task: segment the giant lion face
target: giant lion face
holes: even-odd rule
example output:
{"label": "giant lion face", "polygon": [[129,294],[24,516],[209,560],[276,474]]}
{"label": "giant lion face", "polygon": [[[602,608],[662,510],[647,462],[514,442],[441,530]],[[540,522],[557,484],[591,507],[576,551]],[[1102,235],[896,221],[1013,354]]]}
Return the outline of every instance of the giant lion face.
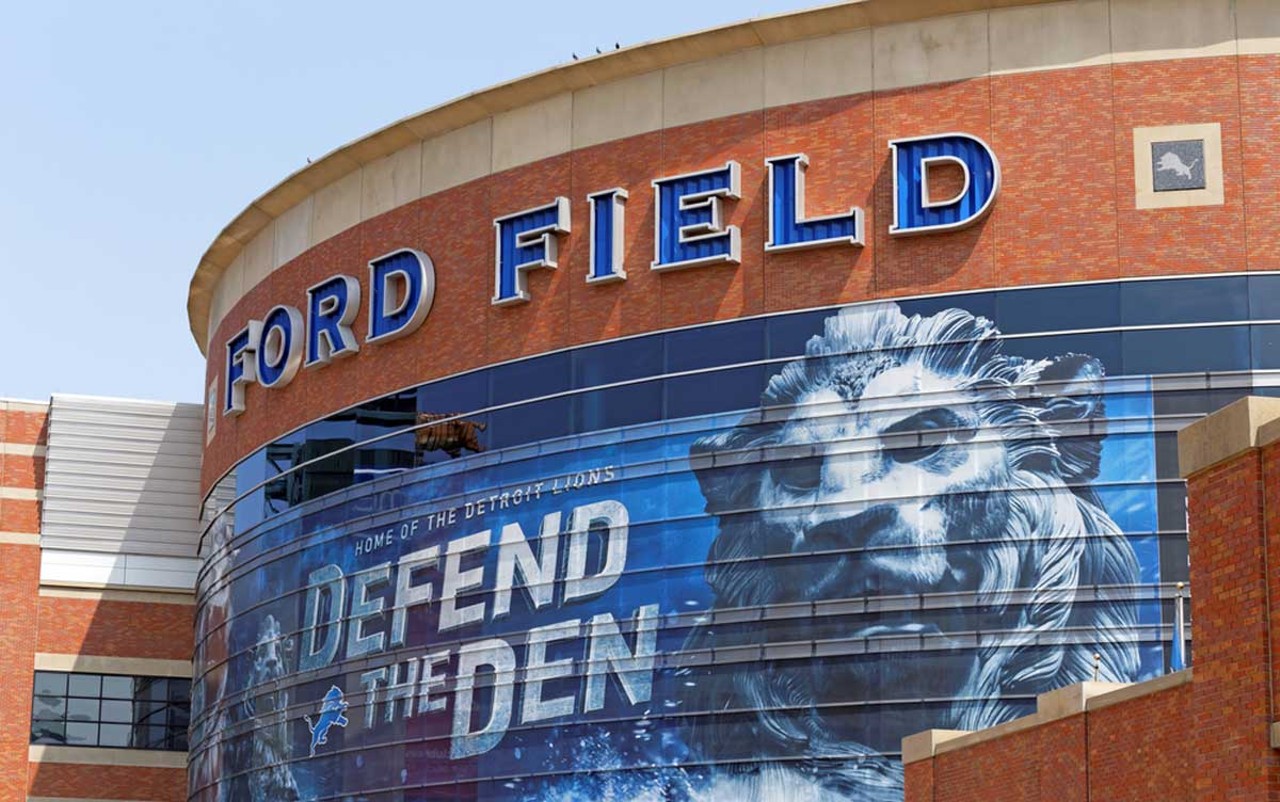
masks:
{"label": "giant lion face", "polygon": [[[749,710],[749,740],[763,757],[819,758],[865,754],[854,774],[877,775],[868,782],[893,785],[893,772],[867,768],[904,734],[930,726],[971,729],[996,723],[1015,714],[1007,701],[1091,677],[1094,652],[1101,654],[1103,679],[1132,680],[1137,670],[1134,604],[1121,598],[1080,601],[1080,586],[1126,586],[1138,580],[1133,552],[1089,484],[1098,476],[1105,420],[1100,362],[1073,353],[1032,360],[1003,354],[994,324],[958,309],[909,318],[891,303],[847,308],[827,319],[823,333],[809,341],[804,357],[787,364],[768,382],[759,411],[748,414],[734,429],[699,439],[690,455],[708,505],[720,524],[705,570],[719,609],[811,605],[809,614],[788,619],[785,640],[843,644],[831,658],[744,664],[739,670],[710,672],[695,683],[707,710]],[[776,629],[716,626],[714,614],[689,637],[691,649],[779,641]],[[708,719],[694,724],[693,741],[709,757],[743,757],[725,751],[745,734]],[[942,699],[893,716],[877,708],[877,701]]]}

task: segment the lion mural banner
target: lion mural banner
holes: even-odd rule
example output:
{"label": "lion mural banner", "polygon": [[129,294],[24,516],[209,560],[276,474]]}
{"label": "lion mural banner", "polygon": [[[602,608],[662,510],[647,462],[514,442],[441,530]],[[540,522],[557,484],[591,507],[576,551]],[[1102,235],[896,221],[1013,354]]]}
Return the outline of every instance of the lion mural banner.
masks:
{"label": "lion mural banner", "polygon": [[864,304],[808,315],[805,348],[755,365],[760,399],[749,407],[542,442],[537,448],[481,449],[474,412],[416,419],[415,446],[458,455],[355,486],[237,534],[201,590],[220,613],[202,620],[207,699],[195,727],[220,733],[193,748],[195,765],[221,768],[192,774],[203,799],[251,798],[247,788],[267,789],[264,798],[356,799],[375,777],[397,799],[827,802],[902,798],[901,737],[928,728],[977,729],[1028,713],[1037,694],[1094,676],[1131,682],[1163,671],[1152,398],[1147,379],[1109,376],[1103,358],[1030,337],[1004,336],[987,316],[938,301]]}

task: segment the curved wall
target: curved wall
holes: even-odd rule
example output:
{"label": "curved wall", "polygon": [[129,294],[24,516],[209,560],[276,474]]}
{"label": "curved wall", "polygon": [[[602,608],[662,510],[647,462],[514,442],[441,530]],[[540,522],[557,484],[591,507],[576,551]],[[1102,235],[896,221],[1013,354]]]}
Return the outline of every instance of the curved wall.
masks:
{"label": "curved wall", "polygon": [[[1129,682],[1168,670],[1170,585],[1186,578],[1185,521],[1171,432],[1243,393],[1272,393],[1280,312],[1280,179],[1267,167],[1280,87],[1266,4],[1094,2],[995,10],[874,27],[848,18],[849,31],[815,39],[805,26],[758,47],[690,38],[716,56],[623,76],[616,83],[541,97],[347,170],[303,173],[272,209],[207,292],[208,266],[193,284],[192,304],[207,304],[210,402],[220,408],[227,388],[226,342],[279,303],[306,309],[307,289],[341,273],[358,278],[366,296],[351,326],[362,341],[368,324],[368,263],[402,247],[426,253],[435,267],[435,302],[419,329],[268,388],[249,383],[240,415],[211,414],[203,478],[210,499],[201,595],[192,768],[192,798],[543,799],[775,799],[803,787],[817,799],[895,799],[902,792],[897,739],[925,727],[978,728],[1017,716],[1041,692],[1093,675]],[[981,138],[999,159],[1001,185],[989,214],[964,229],[910,237],[890,235],[895,196],[889,141],[954,131]],[[740,165],[740,197],[724,200],[725,224],[740,228],[741,262],[654,271],[655,179],[718,168]],[[766,158],[807,155],[804,209],[810,217],[863,209],[864,244],[766,252],[771,201]],[[560,267],[527,272],[529,302],[494,305],[495,219],[567,197],[572,228],[558,238]],[[625,188],[624,281],[587,283],[592,248],[588,192]],[[1180,175],[1151,145],[1195,141]]]}

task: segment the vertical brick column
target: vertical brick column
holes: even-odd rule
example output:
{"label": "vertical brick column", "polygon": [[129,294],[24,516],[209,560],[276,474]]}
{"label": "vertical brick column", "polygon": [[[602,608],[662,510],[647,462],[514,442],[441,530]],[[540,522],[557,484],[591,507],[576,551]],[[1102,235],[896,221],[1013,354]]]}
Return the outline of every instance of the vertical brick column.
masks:
{"label": "vertical brick column", "polygon": [[1280,550],[1275,542],[1269,543],[1263,513],[1280,501],[1276,489],[1264,482],[1264,456],[1258,432],[1270,421],[1280,422],[1280,400],[1247,397],[1186,429],[1179,436],[1180,464],[1188,484],[1192,607],[1195,630],[1191,716],[1186,732],[1193,745],[1196,800],[1268,800],[1280,779],[1276,755],[1270,744],[1270,727],[1275,715],[1270,676],[1272,663],[1272,621],[1276,614],[1275,577]]}
{"label": "vertical brick column", "polygon": [[27,799],[29,724],[37,625],[40,559],[39,540],[39,491],[43,486],[44,457],[47,411],[46,405],[0,400],[0,610],[4,611],[0,618],[0,720],[6,723],[0,730],[0,802],[23,802]]}

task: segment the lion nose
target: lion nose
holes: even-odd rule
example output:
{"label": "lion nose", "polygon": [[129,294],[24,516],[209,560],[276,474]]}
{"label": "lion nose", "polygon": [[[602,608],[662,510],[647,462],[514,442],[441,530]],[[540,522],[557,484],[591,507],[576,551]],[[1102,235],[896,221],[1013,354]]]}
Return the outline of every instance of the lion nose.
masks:
{"label": "lion nose", "polygon": [[811,549],[822,551],[839,551],[865,548],[876,534],[893,529],[898,522],[899,516],[897,508],[888,504],[879,504],[854,515],[826,521],[812,528],[805,537]]}

